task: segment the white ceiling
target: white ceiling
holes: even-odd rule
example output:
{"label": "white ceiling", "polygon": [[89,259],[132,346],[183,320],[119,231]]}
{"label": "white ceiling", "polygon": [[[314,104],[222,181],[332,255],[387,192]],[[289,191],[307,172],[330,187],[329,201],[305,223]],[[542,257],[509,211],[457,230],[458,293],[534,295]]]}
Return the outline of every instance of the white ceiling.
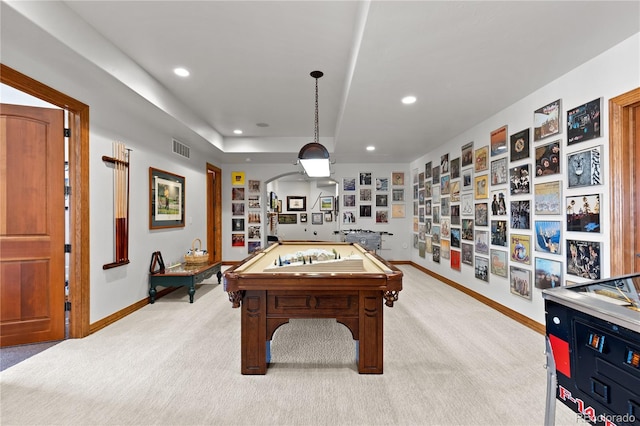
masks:
{"label": "white ceiling", "polygon": [[[43,46],[42,37],[24,37],[30,25],[53,36],[58,44],[78,54],[64,57],[84,72],[76,78],[94,82],[94,89],[114,97],[113,82],[127,86],[132,97],[147,99],[130,101],[148,108],[153,104],[156,111],[149,114],[150,123],[165,127],[168,113],[178,125],[192,130],[182,133],[183,143],[204,145],[223,163],[285,163],[294,162],[301,146],[313,140],[315,83],[308,73],[319,69],[326,74],[319,81],[320,138],[339,163],[391,163],[410,162],[625,39],[640,31],[640,1],[409,1],[103,1],[31,2],[5,1],[2,7],[2,46],[9,59],[17,57],[12,44],[24,50]],[[192,72],[188,79],[176,77],[171,69],[182,65]],[[400,99],[410,93],[419,99],[410,106],[401,104]],[[237,127],[245,132],[240,138],[232,133]],[[367,144],[377,147],[373,154],[365,151]]]}

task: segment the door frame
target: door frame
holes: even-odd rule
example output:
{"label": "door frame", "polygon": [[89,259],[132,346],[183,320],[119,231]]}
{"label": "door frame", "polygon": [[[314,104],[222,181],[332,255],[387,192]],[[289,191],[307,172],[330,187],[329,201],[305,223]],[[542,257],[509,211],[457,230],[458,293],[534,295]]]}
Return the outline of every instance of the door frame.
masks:
{"label": "door frame", "polygon": [[69,140],[69,185],[72,189],[69,196],[70,242],[71,246],[68,290],[69,289],[68,299],[71,304],[69,315],[69,338],[81,338],[90,334],[90,252],[89,238],[90,234],[89,193],[89,106],[25,75],[5,65],[0,63],[0,82],[66,110],[68,114],[71,133]]}
{"label": "door frame", "polygon": [[207,207],[206,211],[207,219],[207,250],[210,255],[210,262],[215,263],[222,263],[222,257],[222,176],[221,169],[207,162],[206,199]]}
{"label": "door frame", "polygon": [[639,195],[635,194],[634,183],[639,178],[640,169],[636,163],[635,154],[635,145],[640,135],[635,135],[633,123],[634,117],[632,113],[635,108],[640,108],[640,87],[609,100],[609,152],[610,160],[609,164],[610,186],[610,213],[611,217],[610,224],[611,231],[610,240],[610,260],[611,276],[616,276],[639,272],[634,270],[636,248],[637,242],[635,237],[639,211],[635,211]]}

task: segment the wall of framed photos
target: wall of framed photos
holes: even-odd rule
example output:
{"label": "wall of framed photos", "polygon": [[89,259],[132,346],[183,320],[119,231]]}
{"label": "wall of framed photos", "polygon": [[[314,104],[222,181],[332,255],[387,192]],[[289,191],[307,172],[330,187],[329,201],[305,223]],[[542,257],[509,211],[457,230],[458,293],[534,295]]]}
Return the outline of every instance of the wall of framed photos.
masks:
{"label": "wall of framed photos", "polygon": [[608,123],[608,99],[639,86],[640,69],[637,61],[638,39],[636,35],[495,115],[411,164],[413,225],[413,261],[418,264],[524,315],[540,323],[544,323],[544,309],[541,291],[546,288],[588,281],[609,275],[609,240]]}

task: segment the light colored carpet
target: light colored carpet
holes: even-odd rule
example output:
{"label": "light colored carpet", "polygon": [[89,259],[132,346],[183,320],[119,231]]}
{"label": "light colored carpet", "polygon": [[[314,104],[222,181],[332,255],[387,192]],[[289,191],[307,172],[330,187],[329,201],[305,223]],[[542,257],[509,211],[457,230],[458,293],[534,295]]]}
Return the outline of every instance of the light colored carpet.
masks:
{"label": "light colored carpet", "polygon": [[[0,424],[5,425],[478,425],[543,425],[546,378],[543,337],[458,291],[409,266],[401,266],[405,274],[399,300],[392,309],[385,307],[384,375],[358,375],[355,363],[355,345],[347,328],[331,320],[293,320],[276,331],[272,345],[272,363],[265,376],[241,376],[240,371],[240,309],[233,309],[220,285],[201,285],[196,292],[194,304],[189,304],[187,290],[181,288],[85,339],[67,340],[0,373]],[[576,424],[576,415],[558,403],[555,424]]]}

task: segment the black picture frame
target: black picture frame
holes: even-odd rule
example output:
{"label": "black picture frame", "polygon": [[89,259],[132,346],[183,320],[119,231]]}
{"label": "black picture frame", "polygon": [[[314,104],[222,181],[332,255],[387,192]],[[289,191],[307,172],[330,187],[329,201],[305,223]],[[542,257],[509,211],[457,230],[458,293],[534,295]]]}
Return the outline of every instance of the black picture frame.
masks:
{"label": "black picture frame", "polygon": [[306,211],[306,197],[304,196],[287,196],[287,211]]}
{"label": "black picture frame", "polygon": [[149,229],[177,228],[185,226],[185,203],[186,183],[184,177],[162,170],[151,167],[149,169]]}

